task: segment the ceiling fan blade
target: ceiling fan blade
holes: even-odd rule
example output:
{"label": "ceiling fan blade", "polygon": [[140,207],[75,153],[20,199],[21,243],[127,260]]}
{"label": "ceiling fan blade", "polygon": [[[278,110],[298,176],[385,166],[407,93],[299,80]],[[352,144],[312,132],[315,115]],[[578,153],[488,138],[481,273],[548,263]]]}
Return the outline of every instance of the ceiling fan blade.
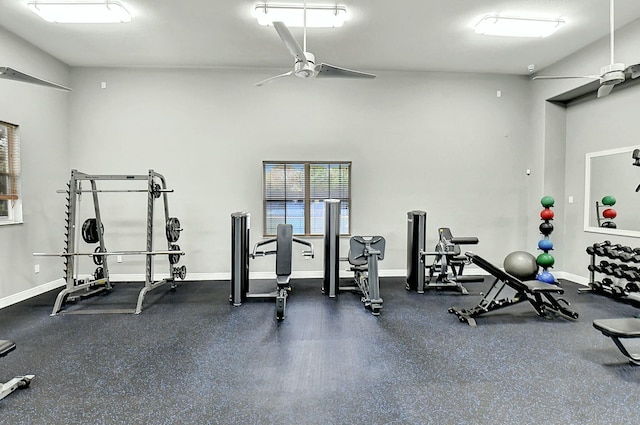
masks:
{"label": "ceiling fan blade", "polygon": [[261,86],[266,83],[270,82],[273,80],[283,77],[289,76],[294,72],[292,71],[288,71],[288,72],[278,75],[269,78],[261,81],[257,83],[255,83],[255,86]]}
{"label": "ceiling fan blade", "polygon": [[598,79],[602,77],[598,75],[589,75],[587,76],[535,76],[531,79],[535,80],[554,79],[574,79],[581,78],[594,79]]}
{"label": "ceiling fan blade", "polygon": [[59,89],[67,91],[71,91],[71,89],[67,87],[51,82],[35,77],[25,73],[21,72],[9,67],[0,67],[0,78],[40,85]]}
{"label": "ceiling fan blade", "polygon": [[615,85],[616,84],[604,84],[606,85],[601,85],[599,89],[598,88],[597,97],[599,98],[607,96],[613,89]]}
{"label": "ceiling fan blade", "polygon": [[291,54],[291,55],[295,57],[298,62],[302,62],[306,64],[307,62],[304,52],[287,27],[283,22],[279,22],[275,21],[273,25],[281,39]]}
{"label": "ceiling fan blade", "polygon": [[635,64],[637,65],[632,65],[626,68],[625,73],[631,74],[630,75],[633,80],[634,79],[640,76],[640,64]]}
{"label": "ceiling fan blade", "polygon": [[367,73],[348,69],[339,67],[324,63],[318,64],[316,68],[317,73],[316,78],[362,78],[371,79],[376,78],[376,75],[374,74]]}

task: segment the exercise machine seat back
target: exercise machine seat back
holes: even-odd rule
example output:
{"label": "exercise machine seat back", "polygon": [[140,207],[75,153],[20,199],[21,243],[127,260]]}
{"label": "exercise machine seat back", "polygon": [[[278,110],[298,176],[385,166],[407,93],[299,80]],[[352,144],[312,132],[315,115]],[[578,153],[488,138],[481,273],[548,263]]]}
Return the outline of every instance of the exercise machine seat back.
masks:
{"label": "exercise machine seat back", "polygon": [[602,319],[593,321],[593,327],[600,331],[604,335],[612,339],[612,340],[621,353],[626,356],[631,363],[635,365],[640,365],[640,354],[630,352],[628,348],[622,343],[621,339],[636,338],[640,338],[640,319],[634,317],[633,318]]}
{"label": "exercise machine seat back", "polygon": [[291,224],[279,224],[277,227],[277,237],[276,272],[276,279],[279,286],[288,284],[292,270],[292,254],[293,232],[293,228]]}

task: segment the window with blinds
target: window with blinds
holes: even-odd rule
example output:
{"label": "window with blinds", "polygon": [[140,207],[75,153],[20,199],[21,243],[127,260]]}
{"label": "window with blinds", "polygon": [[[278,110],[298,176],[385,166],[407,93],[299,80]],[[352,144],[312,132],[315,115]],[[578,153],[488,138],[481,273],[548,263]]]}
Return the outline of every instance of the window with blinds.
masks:
{"label": "window with blinds", "polygon": [[4,122],[0,121],[0,220],[9,220],[13,219],[13,206],[19,198],[18,185],[18,180],[20,173],[20,162],[19,147],[17,139],[17,126]]}
{"label": "window with blinds", "polygon": [[276,235],[277,224],[284,223],[291,224],[295,234],[307,236],[324,234],[324,199],[335,199],[340,200],[340,233],[346,235],[350,234],[351,191],[350,180],[351,162],[286,162],[264,161],[263,166],[263,178],[264,232],[265,236]]}

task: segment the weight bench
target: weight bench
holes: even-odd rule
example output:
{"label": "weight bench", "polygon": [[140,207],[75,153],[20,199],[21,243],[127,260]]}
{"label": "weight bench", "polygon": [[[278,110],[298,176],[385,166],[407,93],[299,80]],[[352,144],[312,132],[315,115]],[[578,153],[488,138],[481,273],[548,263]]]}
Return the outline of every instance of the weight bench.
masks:
{"label": "weight bench", "polygon": [[640,365],[640,354],[633,354],[628,351],[626,347],[622,344],[621,339],[640,338],[640,319],[636,318],[621,318],[617,319],[602,319],[593,321],[593,327],[602,332],[603,335],[610,337],[618,348],[629,360],[633,365]]}
{"label": "weight bench", "polygon": [[[22,376],[15,377],[9,381],[1,384],[0,389],[0,400],[4,399],[7,396],[16,390],[16,389],[28,387],[31,381],[36,375],[26,375]],[[16,344],[12,341],[6,340],[0,340],[0,358],[5,356],[16,348]]]}
{"label": "weight bench", "polygon": [[448,308],[449,313],[455,314],[461,322],[467,323],[471,326],[476,326],[476,318],[486,313],[523,302],[529,302],[533,307],[538,315],[550,319],[549,311],[573,319],[578,319],[578,313],[567,308],[560,303],[569,306],[567,300],[554,298],[554,294],[563,294],[564,290],[560,286],[535,280],[522,281],[497,267],[481,257],[468,251],[465,255],[475,264],[489,273],[496,278],[494,282],[477,306],[471,309],[462,309],[455,307]]}

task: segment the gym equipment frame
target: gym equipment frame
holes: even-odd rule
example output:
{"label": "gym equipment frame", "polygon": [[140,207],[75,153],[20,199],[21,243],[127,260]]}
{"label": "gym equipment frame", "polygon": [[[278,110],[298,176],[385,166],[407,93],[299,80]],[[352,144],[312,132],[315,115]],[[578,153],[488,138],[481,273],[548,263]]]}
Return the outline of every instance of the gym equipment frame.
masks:
{"label": "gym equipment frame", "polygon": [[522,281],[495,266],[486,260],[475,254],[467,251],[466,256],[475,264],[495,277],[493,284],[476,307],[469,309],[461,309],[457,307],[452,307],[447,311],[456,315],[461,322],[467,323],[471,326],[476,326],[476,318],[486,313],[514,305],[525,301],[530,303],[538,315],[550,319],[549,311],[573,319],[577,319],[579,314],[559,304],[570,305],[567,301],[561,298],[556,300],[552,294],[563,294],[564,290],[560,286],[535,280]]}
{"label": "gym equipment frame", "polygon": [[[35,375],[25,375],[12,378],[11,380],[5,383],[0,383],[0,401],[6,397],[17,389],[27,388],[30,384]],[[16,348],[16,344],[12,341],[6,340],[0,340],[0,358],[5,356]]]}
{"label": "gym equipment frame", "polygon": [[[340,201],[331,199],[324,200],[325,214],[324,254],[324,276],[322,293],[334,299],[340,292],[354,292],[360,295],[365,308],[371,311],[373,315],[379,316],[383,301],[380,295],[378,267],[378,261],[384,260],[385,240],[382,236],[355,236],[350,239],[350,248],[348,257],[340,259],[339,250],[340,226]],[[349,261],[350,265],[349,271],[354,272],[353,281],[355,285],[347,286],[340,285],[338,264],[340,260]]]}
{"label": "gym equipment frame", "polygon": [[[276,299],[276,320],[281,321],[285,319],[286,301],[291,288],[289,284],[292,270],[292,246],[294,242],[310,248],[302,253],[306,258],[314,258],[314,248],[312,243],[300,239],[293,236],[293,227],[289,224],[278,224],[276,237],[260,241],[255,244],[251,253],[249,253],[250,219],[250,214],[245,212],[240,212],[231,214],[232,222],[232,269],[230,302],[235,306],[239,306],[248,299]],[[249,259],[268,255],[276,255],[276,289],[268,293],[250,293],[249,267]],[[276,250],[259,250],[259,248],[276,242]]]}
{"label": "gym equipment frame", "polygon": [[[174,266],[185,253],[176,244],[182,230],[178,218],[169,216],[168,200],[167,193],[173,191],[167,189],[165,177],[151,169],[146,175],[92,175],[73,169],[66,190],[61,192],[67,194],[66,230],[65,250],[61,253],[34,253],[33,256],[60,256],[64,258],[66,287],[57,295],[51,316],[61,313],[63,304],[113,289],[109,274],[108,257],[115,255],[145,255],[145,284],[139,293],[135,310],[94,310],[90,313],[141,313],[145,296],[148,292],[168,283],[175,289],[177,285],[175,278],[186,278],[186,266]],[[146,234],[146,250],[109,252],[105,247],[104,235],[98,193],[138,192],[147,194]],[[78,208],[82,193],[91,193],[96,217],[85,220],[81,229],[81,234],[86,243],[99,243],[94,252],[78,252],[76,248],[79,214]],[[154,201],[162,196],[164,215],[166,224],[167,250],[153,250]],[[99,190],[96,184],[100,181],[147,181],[147,189],[119,190]],[[91,256],[98,267],[92,278],[78,279],[77,263],[80,256]],[[169,264],[169,278],[154,281],[154,259],[156,255],[167,256]],[[83,181],[88,181],[92,189],[82,189]]]}
{"label": "gym equipment frame", "polygon": [[[407,278],[406,289],[422,293],[427,289],[452,289],[457,290],[466,295],[469,291],[463,286],[463,282],[484,282],[484,276],[463,275],[464,267],[471,262],[465,255],[461,255],[460,245],[478,244],[478,237],[453,237],[450,228],[438,228],[439,240],[433,251],[426,251],[426,222],[427,214],[423,211],[416,210],[408,212],[407,263]],[[432,264],[427,265],[427,256],[434,256]]]}
{"label": "gym equipment frame", "polygon": [[354,279],[355,287],[342,286],[338,287],[340,291],[354,291],[361,294],[361,299],[366,309],[370,310],[373,315],[378,316],[383,304],[383,300],[380,295],[378,267],[378,261],[384,259],[385,246],[386,242],[383,236],[355,236],[350,239],[350,247],[348,259],[351,266],[350,270],[354,272]]}

